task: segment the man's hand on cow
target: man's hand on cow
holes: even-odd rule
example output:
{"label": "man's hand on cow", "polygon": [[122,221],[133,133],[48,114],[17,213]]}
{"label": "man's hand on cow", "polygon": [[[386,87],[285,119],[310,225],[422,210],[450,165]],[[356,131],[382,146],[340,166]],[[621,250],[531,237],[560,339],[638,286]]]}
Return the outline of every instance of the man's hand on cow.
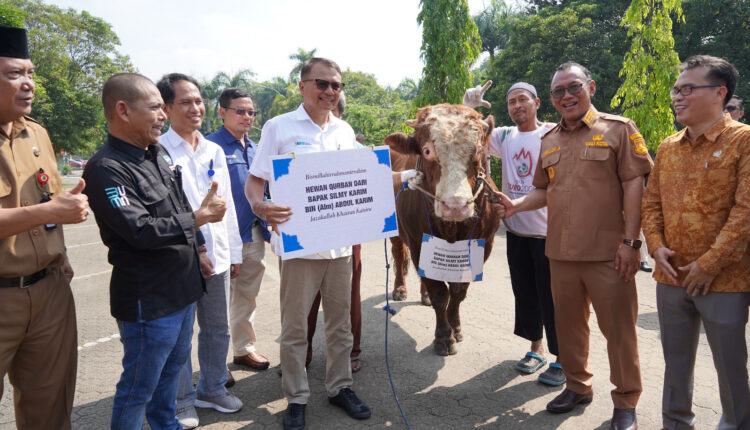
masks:
{"label": "man's hand on cow", "polygon": [[618,276],[622,279],[629,281],[633,279],[639,268],[640,262],[640,252],[633,247],[621,244],[616,253],[615,258],[615,268],[618,272]]}
{"label": "man's hand on cow", "polygon": [[679,267],[678,269],[684,272],[688,272],[681,285],[686,288],[686,292],[692,296],[696,296],[700,294],[705,295],[710,291],[710,286],[715,277],[705,272],[698,266],[697,262],[694,261],[685,266]]}
{"label": "man's hand on cow", "polygon": [[416,190],[417,186],[421,185],[424,178],[424,173],[413,169],[409,169],[401,172],[400,177],[401,183],[407,183],[408,187],[412,190]]}
{"label": "man's hand on cow", "polygon": [[513,201],[503,193],[499,191],[494,191],[495,196],[501,201],[499,207],[501,218],[507,218],[513,215],[517,212],[515,209],[515,205]]}
{"label": "man's hand on cow", "polygon": [[674,285],[678,285],[677,274],[675,269],[668,260],[675,255],[675,251],[665,247],[661,247],[654,250],[653,255],[656,265],[660,269],[663,274],[667,276],[670,282]]}
{"label": "man's hand on cow", "polygon": [[464,95],[463,100],[463,104],[468,107],[474,108],[478,106],[482,106],[486,108],[491,108],[491,104],[483,99],[485,93],[492,84],[492,80],[488,80],[483,86],[478,86],[473,88],[467,89]]}

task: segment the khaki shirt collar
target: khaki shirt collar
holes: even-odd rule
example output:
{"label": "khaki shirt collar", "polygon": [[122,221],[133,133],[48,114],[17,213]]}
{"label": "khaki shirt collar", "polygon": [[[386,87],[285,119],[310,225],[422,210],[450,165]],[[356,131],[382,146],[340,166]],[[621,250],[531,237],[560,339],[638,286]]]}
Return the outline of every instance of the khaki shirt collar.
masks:
{"label": "khaki shirt collar", "polygon": [[570,132],[575,131],[579,129],[585,125],[590,129],[592,129],[598,118],[598,112],[592,104],[589,109],[583,117],[580,122],[576,127],[572,129],[567,127],[562,118],[558,124],[561,130],[569,131]]}
{"label": "khaki shirt collar", "polygon": [[26,129],[27,125],[26,118],[23,116],[13,122],[11,132],[11,136],[7,136],[3,130],[0,130],[0,135],[11,140],[15,139],[18,135]]}

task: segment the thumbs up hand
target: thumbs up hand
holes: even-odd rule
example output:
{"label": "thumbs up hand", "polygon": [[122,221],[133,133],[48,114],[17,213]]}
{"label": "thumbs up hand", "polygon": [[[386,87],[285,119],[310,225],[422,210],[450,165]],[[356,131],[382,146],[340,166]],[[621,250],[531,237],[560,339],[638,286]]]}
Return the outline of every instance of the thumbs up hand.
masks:
{"label": "thumbs up hand", "polygon": [[217,222],[221,221],[226,211],[226,203],[225,199],[217,194],[218,186],[218,182],[213,181],[208,193],[202,202],[200,208],[195,211],[196,228],[208,223]]}
{"label": "thumbs up hand", "polygon": [[52,223],[59,224],[68,224],[79,223],[85,221],[89,213],[88,197],[84,194],[81,194],[85,187],[85,182],[82,177],[76,186],[72,189],[68,191],[63,191],[56,196],[47,204],[52,214]]}

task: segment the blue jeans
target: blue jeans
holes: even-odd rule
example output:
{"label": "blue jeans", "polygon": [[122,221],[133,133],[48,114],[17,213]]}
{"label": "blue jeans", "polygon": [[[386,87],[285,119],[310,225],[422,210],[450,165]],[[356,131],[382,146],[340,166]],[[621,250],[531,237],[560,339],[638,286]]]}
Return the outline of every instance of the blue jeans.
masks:
{"label": "blue jeans", "polygon": [[213,397],[223,395],[226,391],[225,384],[227,380],[227,356],[230,340],[228,317],[228,303],[230,283],[229,271],[214,275],[206,281],[206,292],[196,304],[197,316],[199,329],[198,340],[198,356],[200,368],[200,376],[197,388],[197,394],[192,384],[192,365],[190,354],[186,363],[180,370],[180,380],[177,395],[177,409],[193,406],[199,392],[202,397]]}
{"label": "blue jeans", "polygon": [[176,399],[179,371],[184,365],[190,353],[195,304],[191,304],[180,310],[166,316],[149,321],[143,321],[139,307],[138,322],[117,321],[124,350],[122,375],[116,387],[111,424],[111,429],[142,429],[144,412],[152,430],[173,429],[182,429],[176,418]]}

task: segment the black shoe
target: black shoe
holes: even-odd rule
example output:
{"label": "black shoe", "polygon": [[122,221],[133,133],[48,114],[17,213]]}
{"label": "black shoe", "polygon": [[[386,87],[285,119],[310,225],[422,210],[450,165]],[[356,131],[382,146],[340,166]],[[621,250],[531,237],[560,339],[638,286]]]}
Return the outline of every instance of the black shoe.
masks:
{"label": "black shoe", "polygon": [[329,397],[329,402],[344,409],[349,416],[356,419],[365,419],[371,417],[371,411],[355,394],[350,388],[342,388],[336,396],[332,397]]}
{"label": "black shoe", "polygon": [[577,404],[589,404],[593,399],[593,391],[587,392],[589,393],[579,394],[566,388],[546,406],[547,411],[555,413],[563,413],[568,412],[574,409]]}
{"label": "black shoe", "polygon": [[640,270],[644,272],[650,273],[653,269],[650,266],[646,261],[642,261],[640,264]]}
{"label": "black shoe", "polygon": [[225,388],[230,388],[235,385],[235,379],[234,379],[232,374],[228,367],[227,368],[227,380],[225,384]]}
{"label": "black shoe", "polygon": [[635,409],[619,409],[615,408],[613,412],[613,416],[611,422],[611,429],[616,430],[637,430],[638,428],[637,420],[635,412]]}
{"label": "black shoe", "polygon": [[285,412],[283,420],[284,430],[300,430],[304,429],[305,425],[305,412],[306,404],[289,403],[288,407]]}

